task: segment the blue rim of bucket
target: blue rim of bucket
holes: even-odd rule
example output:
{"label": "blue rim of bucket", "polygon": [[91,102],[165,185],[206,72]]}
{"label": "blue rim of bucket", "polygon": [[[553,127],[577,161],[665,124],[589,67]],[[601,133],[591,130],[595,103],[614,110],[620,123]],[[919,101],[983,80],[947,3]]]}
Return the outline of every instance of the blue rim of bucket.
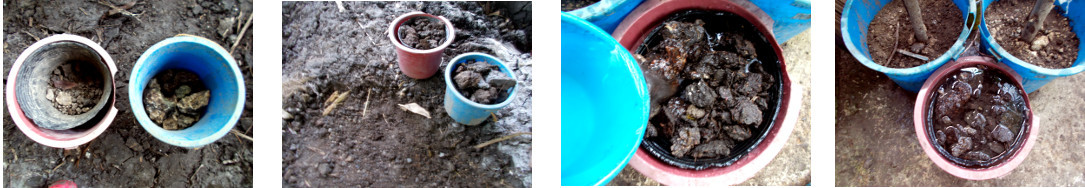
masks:
{"label": "blue rim of bucket", "polygon": [[[599,185],[605,185],[618,174],[625,167],[639,147],[648,121],[648,110],[647,106],[649,99],[647,88],[647,84],[642,74],[638,65],[632,64],[627,67],[632,75],[632,79],[635,85],[639,86],[641,92],[640,98],[645,106],[641,117],[641,122],[637,128],[631,138],[638,138],[631,140],[629,151],[625,152],[625,157],[617,163],[611,164],[598,164],[597,166],[607,167],[608,171],[600,177],[582,177],[585,175],[597,175],[589,172],[579,171],[573,172],[569,169],[562,169],[562,178],[561,185],[566,186]],[[569,24],[585,28],[587,34],[595,38],[603,39],[601,42],[609,46],[618,46],[616,52],[621,53],[627,59],[634,59],[631,54],[607,33],[595,25],[585,20],[568,13],[562,11],[562,24]],[[573,159],[565,159],[563,154],[562,165],[564,166],[566,162],[575,160]],[[578,126],[576,125],[564,125],[567,126]],[[567,172],[576,174],[566,174]],[[563,60],[562,63],[568,63]],[[608,167],[613,165],[613,168]]]}
{"label": "blue rim of bucket", "polygon": [[[840,19],[841,34],[846,47],[853,56],[855,58],[864,65],[876,71],[893,76],[910,76],[920,74],[929,74],[946,63],[951,59],[956,59],[964,50],[963,44],[967,39],[972,30],[972,28],[968,22],[970,15],[976,17],[975,1],[968,0],[968,5],[967,12],[962,12],[963,19],[962,30],[957,39],[949,49],[937,58],[922,65],[909,68],[891,68],[876,63],[869,57],[869,51],[865,54],[861,52],[852,39],[852,34],[847,30],[855,24],[850,24],[853,22],[850,18],[852,14],[856,14],[852,11],[857,1],[855,0],[849,0],[846,4]],[[868,25],[859,27],[862,32],[868,32],[869,23],[865,23]],[[882,1],[873,0],[874,4]],[[867,39],[863,38],[857,40],[864,41]],[[877,15],[876,11],[872,16]],[[917,87],[913,92],[918,91]]]}
{"label": "blue rim of bucket", "polygon": [[[989,32],[986,22],[985,15],[981,15],[981,33],[984,43],[988,45],[988,50],[993,50],[993,53],[989,51],[990,54],[995,55],[996,59],[1002,62],[1008,62],[1024,68],[1037,74],[1052,77],[1063,77],[1073,75],[1085,71],[1085,53],[1081,53],[1080,49],[1085,49],[1085,39],[1078,35],[1079,39],[1079,49],[1078,54],[1075,58],[1073,65],[1071,67],[1059,69],[1053,69],[1041,67],[1017,58],[1000,46],[995,39]],[[1077,6],[1084,6],[1080,4],[1085,2],[1077,1],[1078,3],[1074,4],[1074,1],[1055,1],[1056,12],[1061,14],[1069,19],[1073,24],[1075,20],[1071,19],[1066,10],[1073,4]],[[1083,32],[1081,27],[1085,27],[1085,24],[1080,24],[1083,26],[1075,27],[1071,24],[1071,29],[1075,34]],[[990,4],[994,2],[993,0],[983,0],[982,11],[986,11]],[[1024,78],[1026,81],[1030,78]]]}
{"label": "blue rim of bucket", "polygon": [[[130,106],[137,120],[144,129],[154,137],[159,140],[175,146],[190,148],[198,147],[212,143],[224,136],[233,128],[240,116],[244,108],[246,92],[242,75],[233,57],[222,47],[216,43],[205,38],[182,34],[161,41],[155,44],[143,53],[133,66],[129,81],[128,92]],[[196,139],[192,139],[182,136],[197,131],[192,128],[208,121],[206,115],[190,128],[178,130],[167,130],[163,128],[151,121],[143,105],[143,92],[137,91],[137,80],[144,79],[149,80],[157,73],[139,74],[141,70],[145,69],[153,64],[163,64],[168,62],[149,62],[148,57],[160,49],[177,43],[194,43],[212,50],[218,55],[227,62],[223,66],[229,68],[234,75],[233,79],[238,80],[236,85],[238,93],[235,106],[235,110],[230,114],[225,125],[206,136]],[[169,69],[164,67],[162,70]]]}
{"label": "blue rim of bucket", "polygon": [[601,0],[586,7],[582,7],[571,11],[564,12],[591,22],[604,31],[608,33],[613,31],[628,14],[645,0]]}
{"label": "blue rim of bucket", "polygon": [[[492,109],[499,109],[505,107],[515,99],[518,89],[519,80],[516,75],[502,61],[495,57],[484,53],[474,52],[468,52],[454,57],[445,68],[444,78],[446,86],[450,88],[456,100],[463,102],[472,107],[489,110]],[[495,104],[483,104],[472,101],[463,96],[453,84],[452,73],[455,67],[464,62],[469,58],[474,58],[485,59],[492,64],[498,65],[502,72],[511,78],[518,81],[517,83],[507,91],[509,95],[503,102]]]}

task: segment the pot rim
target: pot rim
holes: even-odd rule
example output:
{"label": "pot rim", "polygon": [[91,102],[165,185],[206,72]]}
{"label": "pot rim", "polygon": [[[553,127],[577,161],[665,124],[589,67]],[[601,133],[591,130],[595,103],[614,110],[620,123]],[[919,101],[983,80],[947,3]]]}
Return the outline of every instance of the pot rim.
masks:
{"label": "pot rim", "polygon": [[[993,59],[985,57],[973,56],[967,56],[951,62],[937,70],[926,81],[917,96],[913,114],[914,126],[917,138],[926,156],[942,170],[957,177],[970,180],[985,180],[1000,177],[1010,173],[1014,169],[1023,162],[1034,146],[1038,135],[1039,121],[1037,117],[1033,112],[1030,101],[1024,91],[1021,82],[1021,77],[1003,64],[994,63]],[[932,93],[936,83],[940,83],[949,72],[966,66],[984,65],[1011,77],[1013,82],[1023,94],[1026,104],[1030,109],[1028,113],[1031,121],[1028,127],[1028,131],[1020,148],[997,165],[984,168],[968,168],[957,165],[942,156],[927,138],[925,115],[928,108],[929,98]]]}
{"label": "pot rim", "polygon": [[[438,16],[418,11],[414,11],[401,15],[395,19],[389,25],[387,33],[390,40],[397,49],[416,54],[425,54],[438,52],[443,50],[453,42],[455,37],[455,29],[450,21],[446,18],[442,16]],[[405,46],[402,43],[397,35],[398,28],[405,22],[414,17],[428,17],[436,19],[443,23],[444,23],[446,32],[446,40],[436,47],[429,49],[417,49]]]}
{"label": "pot rim", "polygon": [[[115,107],[116,92],[112,92],[107,102],[109,108],[102,108],[106,111],[104,117],[92,127],[86,130],[81,131],[61,130],[50,130],[39,127],[30,120],[17,102],[18,100],[14,94],[17,80],[18,71],[31,53],[24,53],[34,51],[45,45],[58,42],[73,42],[82,44],[90,48],[101,57],[103,62],[110,72],[110,77],[114,77],[111,81],[115,91],[116,83],[114,76],[117,71],[116,65],[110,55],[98,44],[86,38],[80,36],[68,34],[59,34],[42,39],[34,43],[21,53],[10,70],[5,88],[7,107],[16,126],[28,137],[36,142],[50,147],[70,149],[86,143],[92,140],[105,131],[115,117],[118,111]],[[69,136],[64,138],[58,138],[52,135]]]}
{"label": "pot rim", "polygon": [[[493,56],[484,53],[476,52],[469,52],[467,53],[461,54],[451,59],[445,69],[443,74],[446,86],[446,87],[451,89],[456,100],[462,101],[467,104],[474,107],[484,109],[499,109],[505,107],[515,99],[518,88],[519,80],[515,73],[501,60]],[[453,66],[461,63],[456,62],[462,59],[475,56],[479,56],[482,58],[487,58],[493,60],[493,64],[498,65],[502,72],[506,73],[512,79],[516,80],[516,83],[510,90],[509,96],[502,102],[494,104],[481,104],[468,99],[452,84],[452,68]]]}

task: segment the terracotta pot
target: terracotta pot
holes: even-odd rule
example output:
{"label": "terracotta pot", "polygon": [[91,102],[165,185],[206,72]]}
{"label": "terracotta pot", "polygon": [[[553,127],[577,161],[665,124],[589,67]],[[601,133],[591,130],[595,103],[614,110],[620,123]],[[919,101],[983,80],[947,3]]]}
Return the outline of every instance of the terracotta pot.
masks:
{"label": "terracotta pot", "polygon": [[779,61],[781,88],[779,106],[774,124],[760,143],[755,146],[745,155],[737,159],[728,166],[701,170],[683,169],[663,162],[650,154],[642,147],[638,149],[629,164],[640,173],[661,183],[669,185],[727,185],[740,183],[753,176],[758,171],[766,166],[780,151],[786,143],[796,123],[802,99],[801,86],[791,83],[786,71],[786,65],[780,48],[769,29],[759,20],[744,8],[726,0],[692,1],[670,0],[672,1],[648,0],[635,9],[617,28],[612,35],[631,53],[635,53],[636,48],[644,41],[648,33],[674,14],[688,10],[703,10],[717,12],[729,12],[748,20],[766,39]]}
{"label": "terracotta pot", "polygon": [[[455,34],[454,27],[446,18],[420,12],[411,12],[397,17],[389,26],[388,35],[396,49],[397,60],[400,70],[406,75],[412,78],[419,79],[425,79],[434,75],[439,68],[444,50],[454,40]],[[430,17],[438,20],[445,25],[446,34],[445,41],[435,48],[429,49],[416,49],[405,46],[400,40],[398,36],[398,30],[405,22],[416,17]]]}
{"label": "terracotta pot", "polygon": [[[934,72],[921,88],[916,100],[914,111],[914,122],[917,139],[927,156],[940,168],[953,175],[964,179],[975,180],[983,180],[995,178],[1006,175],[1019,165],[1026,157],[1034,146],[1037,138],[1039,125],[1038,120],[1031,111],[1032,108],[1021,84],[1022,77],[1003,64],[996,64],[994,59],[976,56],[960,57],[957,61],[952,61]],[[997,71],[1012,78],[1013,84],[1017,86],[1030,110],[1027,114],[1032,123],[1024,126],[1021,130],[1025,131],[1022,145],[1005,158],[1001,162],[990,167],[982,168],[969,168],[957,165],[940,154],[929,139],[926,122],[931,95],[936,91],[936,87],[943,83],[944,79],[962,68],[975,66],[982,65],[988,67],[988,71]]]}

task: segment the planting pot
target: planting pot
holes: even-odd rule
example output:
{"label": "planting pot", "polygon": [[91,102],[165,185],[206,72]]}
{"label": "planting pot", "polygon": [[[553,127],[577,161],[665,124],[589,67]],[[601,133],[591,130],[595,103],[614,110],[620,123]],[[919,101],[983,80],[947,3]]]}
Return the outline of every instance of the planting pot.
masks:
{"label": "planting pot", "polygon": [[931,97],[946,78],[952,75],[962,68],[983,65],[988,67],[987,71],[995,71],[1008,76],[1019,90],[1024,93],[1021,83],[1021,76],[1004,65],[995,63],[993,59],[979,56],[960,57],[957,61],[951,62],[934,72],[930,79],[925,82],[917,97],[914,109],[914,125],[917,138],[925,154],[941,169],[960,178],[972,180],[983,180],[996,178],[1006,175],[1023,162],[1036,143],[1039,127],[1038,118],[1033,115],[1027,94],[1022,94],[1026,104],[1029,108],[1028,118],[1032,121],[1021,129],[1024,142],[1019,145],[1016,151],[1010,150],[1010,155],[1003,158],[1001,162],[985,168],[970,168],[958,165],[940,154],[935,145],[931,142],[926,123],[927,115],[930,110]]}
{"label": "planting pot", "polygon": [[919,66],[908,68],[891,68],[875,63],[871,58],[867,42],[868,27],[878,12],[892,0],[872,0],[868,1],[847,1],[840,19],[840,25],[843,39],[846,47],[857,60],[867,67],[886,75],[898,85],[911,92],[917,92],[932,72],[947,62],[958,57],[964,50],[963,44],[966,40],[974,27],[977,10],[976,2],[969,0],[952,0],[962,12],[964,22],[963,29],[954,43],[946,52],[931,61]]}
{"label": "planting pot", "polygon": [[[114,106],[115,98],[115,85],[113,77],[117,70],[112,58],[100,45],[86,38],[74,35],[62,34],[48,37],[34,43],[20,54],[10,70],[5,88],[7,107],[15,124],[26,136],[39,143],[47,146],[59,148],[74,148],[92,140],[105,131],[116,115],[117,110]],[[56,109],[46,97],[46,91],[49,87],[51,72],[61,64],[70,61],[85,63],[90,63],[101,76],[103,87],[103,95],[97,99],[97,105],[89,111],[78,115],[67,115]]]}
{"label": "planting pot", "polygon": [[[455,36],[454,26],[447,19],[442,16],[437,16],[420,12],[409,12],[398,17],[390,24],[387,32],[389,37],[396,49],[397,60],[400,70],[406,75],[412,78],[419,79],[425,79],[430,77],[436,73],[440,66],[443,53],[445,48],[450,45]],[[426,17],[436,19],[445,25],[446,34],[445,41],[435,48],[429,49],[415,49],[404,45],[399,38],[398,33],[400,27],[410,19],[416,17]]]}
{"label": "planting pot", "polygon": [[[140,56],[132,69],[128,86],[128,97],[134,115],[144,130],[160,141],[177,146],[189,148],[195,148],[214,142],[228,133],[234,126],[244,109],[246,93],[244,79],[233,57],[226,50],[216,43],[205,38],[182,34],[161,41],[153,45]],[[155,75],[169,69],[180,69],[194,72],[211,93],[206,111],[198,121],[190,127],[179,130],[167,130],[161,127],[150,119],[144,105],[144,90]]]}
{"label": "planting pot", "polygon": [[612,32],[623,19],[636,7],[645,0],[600,0],[600,1],[588,6],[565,12],[588,21],[608,33]]}
{"label": "planting pot", "polygon": [[499,67],[501,71],[511,78],[518,81],[516,75],[500,60],[490,55],[474,52],[459,55],[452,59],[449,63],[444,72],[444,77],[446,88],[444,99],[444,106],[446,111],[456,122],[467,125],[476,125],[481,123],[491,116],[491,114],[507,106],[516,96],[518,85],[515,85],[507,90],[509,96],[497,104],[482,104],[469,100],[453,86],[452,72],[461,64],[469,60],[484,61]]}
{"label": "planting pot", "polygon": [[[995,56],[995,59],[1011,68],[1023,78],[1022,84],[1026,92],[1031,93],[1052,80],[1062,77],[1070,76],[1085,71],[1085,53],[1077,52],[1070,52],[1077,54],[1074,62],[1070,68],[1054,69],[1040,67],[1028,62],[1026,62],[1014,56],[997,43],[996,39],[991,34],[988,28],[984,14],[981,14],[980,33],[983,41],[982,45],[987,52]],[[1054,11],[1068,18],[1073,32],[1081,39],[1085,34],[1085,23],[1080,22],[1085,19],[1085,12],[1079,11],[1066,11],[1069,10],[1085,10],[1085,2],[1079,1],[1056,1]],[[995,0],[984,0],[982,4],[982,10],[986,11],[989,6]],[[1079,40],[1079,49],[1085,49],[1085,40]]]}
{"label": "planting pot", "polygon": [[[666,1],[648,0],[636,9],[625,19],[614,33],[618,40],[627,50],[632,52],[645,41],[651,31],[673,15],[691,10],[730,13],[749,21],[764,38],[766,45],[770,46],[780,72],[779,99],[778,107],[770,128],[765,130],[765,134],[758,143],[754,143],[745,155],[730,160],[727,165],[699,170],[682,168],[666,163],[651,154],[643,147],[638,149],[629,164],[640,173],[661,183],[671,185],[724,185],[740,183],[751,177],[758,171],[767,165],[784,146],[796,123],[802,97],[800,93],[801,87],[791,83],[786,71],[786,66],[782,52],[768,27],[745,9],[731,2],[723,0],[705,1]],[[715,20],[703,20],[707,23],[711,23]]]}
{"label": "planting pot", "polygon": [[648,120],[649,108],[649,90],[639,66],[631,54],[605,32],[587,21],[567,13],[562,13],[561,32],[561,126],[561,185],[566,186],[605,185],[622,170],[642,141]]}

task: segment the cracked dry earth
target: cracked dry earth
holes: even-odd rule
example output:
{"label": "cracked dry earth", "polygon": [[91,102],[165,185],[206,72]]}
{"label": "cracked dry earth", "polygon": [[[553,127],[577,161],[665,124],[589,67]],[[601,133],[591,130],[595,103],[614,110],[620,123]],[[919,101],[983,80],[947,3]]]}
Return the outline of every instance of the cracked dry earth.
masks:
{"label": "cracked dry earth", "polygon": [[[252,187],[252,142],[230,134],[215,142],[198,149],[188,149],[169,145],[154,138],[140,127],[132,113],[127,100],[127,80],[132,67],[141,54],[154,43],[181,33],[196,35],[215,41],[228,50],[239,35],[245,35],[232,54],[245,77],[248,104],[234,129],[252,135],[252,59],[252,29],[238,35],[241,26],[252,13],[252,2],[248,0],[207,2],[185,1],[141,1],[126,10],[139,15],[134,17],[119,14],[107,15],[109,7],[96,1],[22,1],[4,0],[4,72],[5,78],[16,57],[27,47],[40,38],[62,33],[79,35],[100,43],[113,58],[118,67],[116,100],[117,116],[108,129],[93,141],[74,149],[67,150],[48,147],[32,141],[16,128],[5,107],[4,114],[3,139],[4,187],[42,187],[54,181],[68,179],[83,187]],[[121,5],[131,2],[126,0],[110,0],[103,3]]]}
{"label": "cracked dry earth", "polygon": [[[531,133],[532,63],[530,45],[530,2],[343,2],[345,11],[341,12],[334,2],[283,2],[283,98],[282,153],[283,187],[394,187],[399,186],[436,187],[527,187],[531,185],[531,135],[523,135],[478,149],[473,147],[490,140],[518,133]],[[443,52],[442,69],[454,56],[468,52],[479,52],[490,54],[503,61],[516,76],[518,89],[515,99],[482,124],[471,126],[454,123],[442,105],[446,88],[443,69],[428,79],[413,79],[402,74],[399,69],[393,45],[385,32],[390,21],[400,15],[413,11],[420,11],[448,18],[456,29],[455,41]],[[430,118],[402,110],[398,105],[416,103],[430,113]],[[342,101],[324,103],[334,96]]]}

